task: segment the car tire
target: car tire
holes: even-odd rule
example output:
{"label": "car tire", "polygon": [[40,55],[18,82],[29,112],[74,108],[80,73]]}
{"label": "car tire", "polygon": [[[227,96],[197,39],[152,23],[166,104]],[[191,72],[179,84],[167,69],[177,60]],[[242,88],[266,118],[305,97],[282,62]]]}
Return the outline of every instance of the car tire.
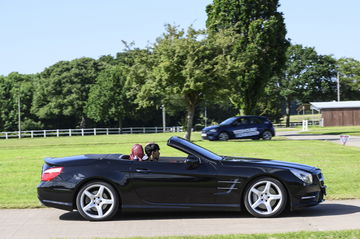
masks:
{"label": "car tire", "polygon": [[277,216],[283,212],[286,207],[287,203],[287,192],[285,188],[281,182],[276,179],[268,177],[264,177],[253,181],[249,184],[245,192],[244,197],[244,204],[247,211],[252,215],[256,217],[263,218],[273,217]]}
{"label": "car tire", "polygon": [[271,140],[272,138],[272,133],[270,131],[266,130],[262,133],[262,139],[265,140]]}
{"label": "car tire", "polygon": [[224,132],[221,132],[218,137],[219,140],[222,141],[226,141],[230,138],[229,137],[228,133]]}
{"label": "car tire", "polygon": [[117,213],[119,205],[119,197],[114,187],[109,184],[105,182],[99,181],[95,181],[86,184],[81,188],[77,195],[76,199],[76,203],[77,209],[83,218],[92,221],[101,221],[110,219]]}

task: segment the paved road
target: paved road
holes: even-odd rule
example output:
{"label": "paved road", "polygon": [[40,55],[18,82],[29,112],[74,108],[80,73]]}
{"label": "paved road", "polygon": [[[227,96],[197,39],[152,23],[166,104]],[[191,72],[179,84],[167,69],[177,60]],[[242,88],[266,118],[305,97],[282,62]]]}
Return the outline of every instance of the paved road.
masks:
{"label": "paved road", "polygon": [[243,213],[219,213],[215,212],[179,213],[158,213],[124,214],[117,216],[114,220],[105,222],[90,222],[83,220],[77,212],[68,212],[55,209],[10,209],[0,210],[0,234],[2,239],[23,239],[74,238],[115,237],[146,236],[192,235],[228,234],[239,233],[271,233],[297,231],[316,231],[329,230],[360,229],[360,200],[337,200],[335,201],[328,201],[315,207],[309,208],[286,214],[279,218],[263,219],[255,218]]}
{"label": "paved road", "polygon": [[[330,135],[310,134],[299,134],[300,131],[279,131],[275,133],[278,136],[283,136],[289,139],[294,140],[319,140],[330,141],[335,143],[342,144],[340,140],[340,135]],[[360,137],[358,136],[350,136],[345,146],[349,146],[360,147]]]}

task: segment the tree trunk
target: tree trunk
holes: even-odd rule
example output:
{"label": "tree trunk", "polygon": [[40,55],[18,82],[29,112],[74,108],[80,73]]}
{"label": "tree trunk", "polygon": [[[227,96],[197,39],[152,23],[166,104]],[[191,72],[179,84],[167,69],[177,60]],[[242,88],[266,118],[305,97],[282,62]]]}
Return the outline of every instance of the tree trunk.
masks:
{"label": "tree trunk", "polygon": [[86,120],[84,116],[81,116],[80,127],[81,128],[85,128],[86,126]]}
{"label": "tree trunk", "polygon": [[289,97],[286,102],[286,127],[289,127],[290,125],[290,115],[291,101]]}
{"label": "tree trunk", "polygon": [[191,137],[191,133],[192,129],[194,116],[195,110],[195,105],[189,105],[187,108],[187,125],[186,130],[185,139],[190,141]]}

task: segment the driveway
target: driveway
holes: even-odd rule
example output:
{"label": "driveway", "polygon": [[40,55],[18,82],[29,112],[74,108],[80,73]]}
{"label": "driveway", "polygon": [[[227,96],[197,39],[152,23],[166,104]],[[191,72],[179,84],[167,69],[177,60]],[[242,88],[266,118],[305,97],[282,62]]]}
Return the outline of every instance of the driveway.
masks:
{"label": "driveway", "polygon": [[[288,138],[286,139],[295,140],[321,140],[330,141],[335,143],[342,144],[340,140],[340,135],[330,135],[310,134],[299,134],[300,131],[277,131],[275,136],[282,136]],[[346,146],[360,147],[360,137],[358,136],[350,136],[346,144]]]}
{"label": "driveway", "polygon": [[282,217],[266,219],[255,218],[244,213],[215,212],[167,213],[136,213],[118,215],[114,220],[103,222],[87,222],[76,212],[68,212],[55,209],[8,209],[0,210],[0,230],[2,239],[18,239],[79,238],[110,237],[150,236],[193,235],[233,234],[258,233],[272,233],[298,231],[312,231],[335,230],[360,229],[360,200],[336,200],[325,202],[315,207],[305,209],[298,211],[285,213]]}

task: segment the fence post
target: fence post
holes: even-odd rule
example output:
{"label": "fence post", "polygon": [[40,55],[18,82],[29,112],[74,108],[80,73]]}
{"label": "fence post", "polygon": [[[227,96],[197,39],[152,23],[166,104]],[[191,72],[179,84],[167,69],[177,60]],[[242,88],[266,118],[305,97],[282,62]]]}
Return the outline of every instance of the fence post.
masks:
{"label": "fence post", "polygon": [[46,130],[42,131],[44,132],[44,138],[46,138]]}
{"label": "fence post", "polygon": [[157,128],[156,126],[155,129],[155,133],[158,133]]}
{"label": "fence post", "polygon": [[69,129],[69,135],[71,138],[72,134],[71,129]]}
{"label": "fence post", "polygon": [[21,136],[21,131],[18,131],[18,137],[20,140]]}
{"label": "fence post", "polygon": [[32,130],[31,132],[31,138],[35,137],[34,136],[34,132]]}
{"label": "fence post", "polygon": [[109,135],[109,130],[110,129],[106,128],[106,135]]}
{"label": "fence post", "polygon": [[144,135],[146,132],[146,128],[144,126],[143,131]]}
{"label": "fence post", "polygon": [[94,128],[94,136],[96,136],[96,128]]}
{"label": "fence post", "polygon": [[59,129],[57,129],[56,134],[57,137],[59,137]]}
{"label": "fence post", "polygon": [[84,129],[82,127],[81,131],[81,135],[84,136]]}
{"label": "fence post", "polygon": [[130,134],[134,133],[133,132],[133,129],[131,127],[130,129]]}
{"label": "fence post", "polygon": [[5,132],[5,138],[8,139],[8,132]]}

